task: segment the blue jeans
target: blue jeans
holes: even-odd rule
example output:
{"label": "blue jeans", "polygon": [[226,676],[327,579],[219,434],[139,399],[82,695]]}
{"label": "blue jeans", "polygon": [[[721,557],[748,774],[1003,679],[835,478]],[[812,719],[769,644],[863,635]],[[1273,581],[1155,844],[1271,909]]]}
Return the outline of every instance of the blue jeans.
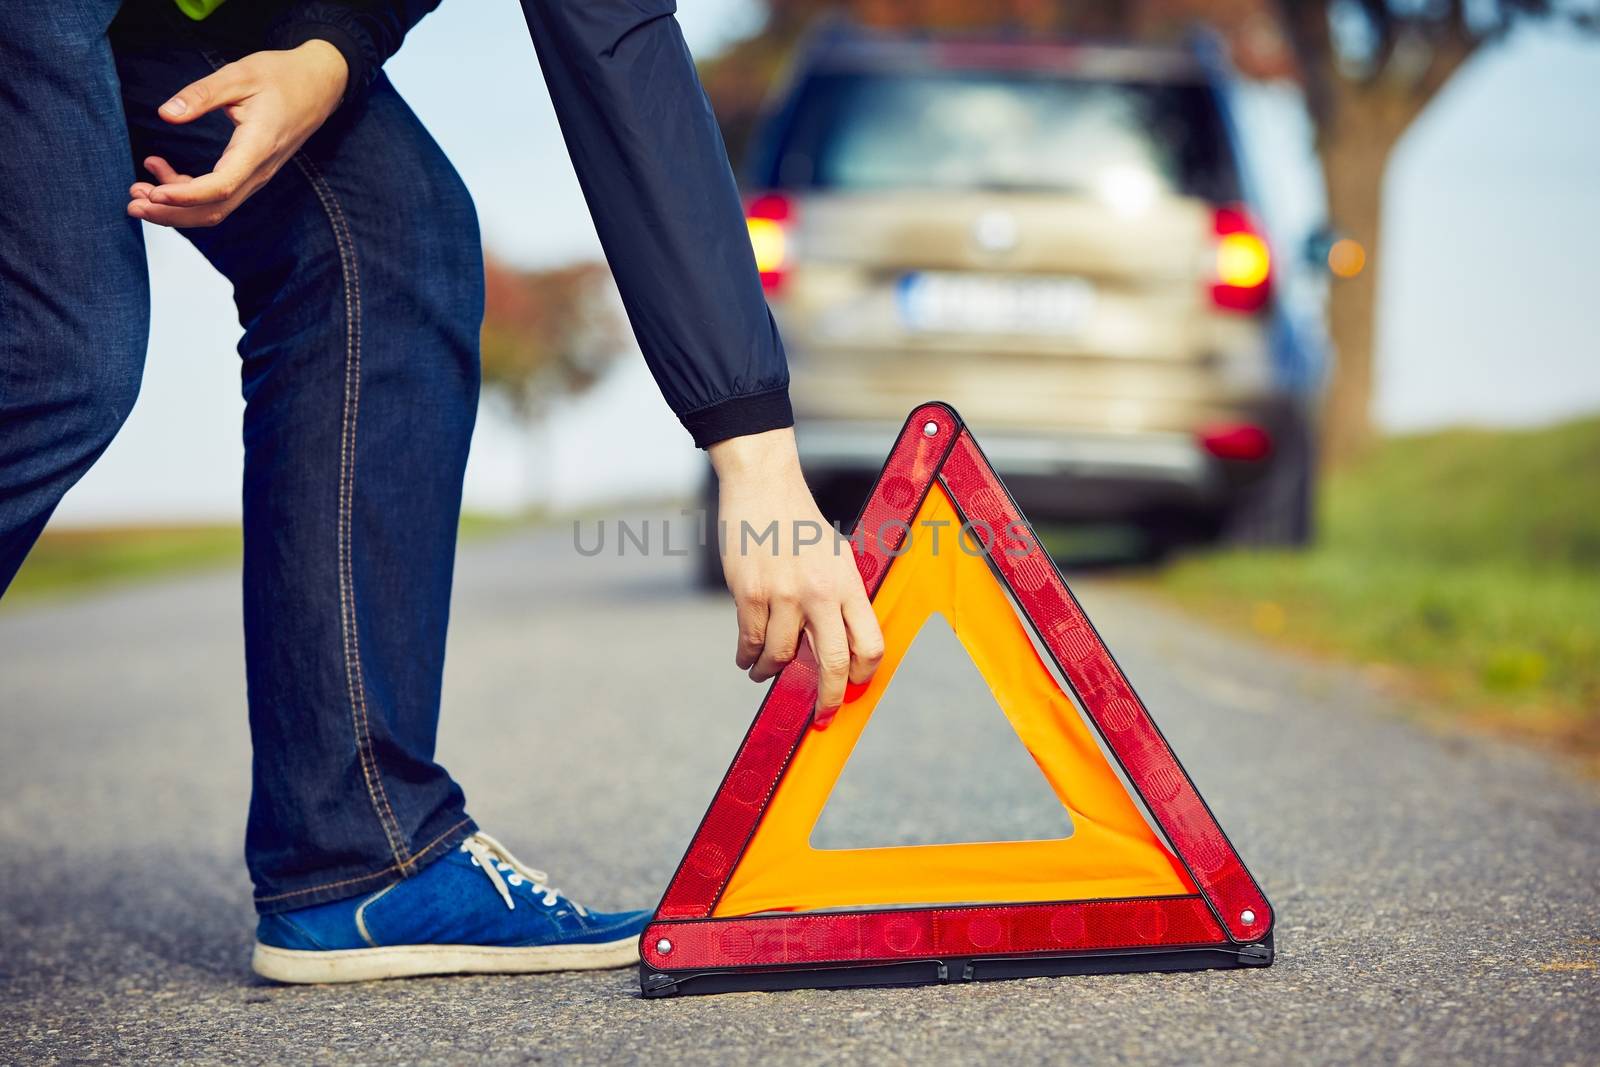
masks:
{"label": "blue jeans", "polygon": [[[371,891],[416,871],[473,831],[460,789],[433,759],[461,486],[479,390],[478,337],[483,302],[482,254],[473,204],[447,159],[393,88],[381,77],[370,91],[347,104],[277,176],[221,225],[184,234],[232,284],[244,336],[239,346],[245,411],[243,614],[254,770],[245,852],[261,912],[287,910]],[[157,153],[191,175],[209,171],[233,128],[220,114],[176,128],[159,121],[155,108],[180,87],[232,58],[170,44],[113,47],[105,34],[118,0],[0,4],[0,185],[7,201],[0,233],[0,593],[4,590],[61,497],[104,450],[135,403],[147,339],[148,289],[141,233],[124,211],[136,161]]]}

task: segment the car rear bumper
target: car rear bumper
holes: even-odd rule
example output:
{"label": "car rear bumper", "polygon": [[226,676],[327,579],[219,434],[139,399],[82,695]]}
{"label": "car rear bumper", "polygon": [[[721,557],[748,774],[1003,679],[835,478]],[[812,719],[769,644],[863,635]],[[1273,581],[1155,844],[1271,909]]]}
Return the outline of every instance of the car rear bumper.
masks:
{"label": "car rear bumper", "polygon": [[[1229,484],[1219,466],[1190,435],[1175,433],[1115,433],[1065,432],[1050,434],[980,433],[976,437],[990,461],[1028,512],[1039,518],[1127,518],[1143,511],[1169,507],[1208,509],[1219,505]],[[796,427],[802,464],[813,483],[866,482],[877,473],[900,427],[896,425],[863,422],[803,421]]]}
{"label": "car rear bumper", "polygon": [[[1201,484],[1207,477],[1207,457],[1191,436],[1177,433],[1064,433],[1050,436],[984,433],[979,444],[996,469],[1029,475],[1134,476],[1191,485]],[[881,465],[901,427],[895,425],[851,422],[803,422],[796,428],[801,457],[808,469],[875,469]]]}

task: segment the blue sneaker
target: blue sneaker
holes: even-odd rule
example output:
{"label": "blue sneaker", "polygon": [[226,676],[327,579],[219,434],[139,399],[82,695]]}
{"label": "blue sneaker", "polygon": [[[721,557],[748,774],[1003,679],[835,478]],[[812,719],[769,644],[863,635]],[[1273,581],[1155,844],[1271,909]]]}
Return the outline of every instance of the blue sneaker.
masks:
{"label": "blue sneaker", "polygon": [[370,895],[261,917],[251,967],[262,977],[285,983],[327,983],[451,973],[523,973],[614,968],[638,961],[637,940],[650,918],[650,912],[592,913],[548,886],[548,875],[519,863],[495,838],[481,832],[413,876]]}

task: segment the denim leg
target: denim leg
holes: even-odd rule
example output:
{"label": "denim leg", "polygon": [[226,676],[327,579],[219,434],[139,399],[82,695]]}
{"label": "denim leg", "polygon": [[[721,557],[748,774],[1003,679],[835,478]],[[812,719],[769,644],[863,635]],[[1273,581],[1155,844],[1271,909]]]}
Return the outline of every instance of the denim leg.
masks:
{"label": "denim leg", "polygon": [[0,233],[0,595],[7,586],[62,496],[103,452],[133,407],[142,371],[149,319],[148,286],[139,224],[126,215],[126,190],[132,176],[107,28],[118,0],[66,4],[0,4],[0,176],[6,202]]}
{"label": "denim leg", "polygon": [[[254,773],[245,851],[260,911],[275,912],[369,892],[416,870],[473,831],[459,787],[433,758],[462,479],[479,394],[478,340],[483,304],[482,252],[473,204],[452,166],[393,88],[381,78],[368,93],[345,107],[273,180],[221,225],[185,234],[233,284],[240,318],[244,420],[244,616]],[[152,117],[169,92],[206,70],[203,55],[132,51],[118,56],[135,151],[166,156],[182,172],[203,173],[216,158],[232,129],[224,118],[172,129]]]}

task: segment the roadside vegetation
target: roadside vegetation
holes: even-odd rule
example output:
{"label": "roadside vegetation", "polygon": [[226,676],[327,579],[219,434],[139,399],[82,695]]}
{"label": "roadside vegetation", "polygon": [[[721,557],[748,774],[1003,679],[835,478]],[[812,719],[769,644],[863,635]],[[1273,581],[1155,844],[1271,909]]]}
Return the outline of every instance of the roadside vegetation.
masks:
{"label": "roadside vegetation", "polygon": [[[242,537],[237,523],[47,530],[24,563],[0,605],[0,609],[45,598],[96,591],[106,586],[222,567],[237,567],[242,553]],[[463,516],[460,529],[463,540],[487,535],[524,524],[533,517],[502,517],[469,513]]]}
{"label": "roadside vegetation", "polygon": [[36,544],[5,595],[5,606],[42,597],[98,588],[105,585],[224,565],[240,557],[242,541],[237,524],[117,527],[47,531]]}
{"label": "roadside vegetation", "polygon": [[1467,722],[1561,747],[1600,772],[1600,421],[1598,417],[1530,431],[1458,430],[1388,439],[1329,477],[1322,495],[1318,547],[1304,554],[1227,552],[1184,559],[1154,578],[1156,587],[1189,610],[1287,645],[1355,660],[1391,687]]}

